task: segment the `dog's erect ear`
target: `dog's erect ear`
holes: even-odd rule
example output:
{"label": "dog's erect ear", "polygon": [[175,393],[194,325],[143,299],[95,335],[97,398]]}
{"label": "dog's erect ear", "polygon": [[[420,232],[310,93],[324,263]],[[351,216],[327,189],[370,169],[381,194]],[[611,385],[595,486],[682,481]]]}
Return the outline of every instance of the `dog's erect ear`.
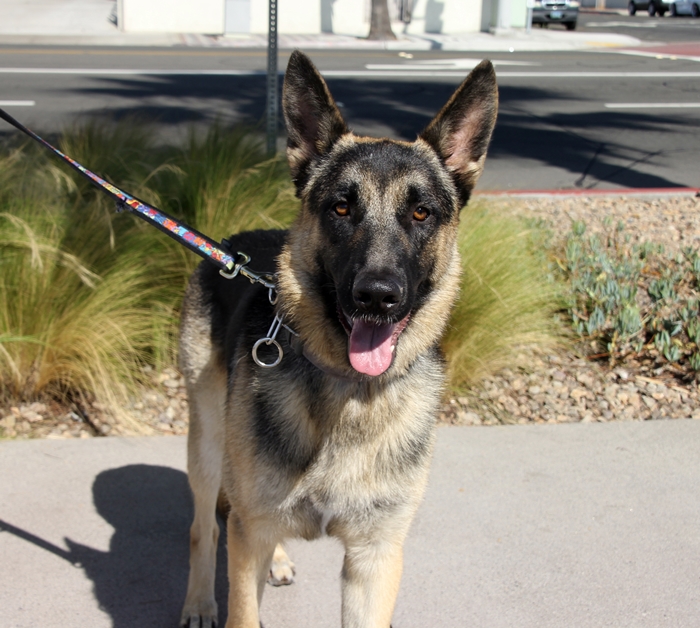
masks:
{"label": "dog's erect ear", "polygon": [[452,174],[462,197],[462,201],[466,202],[483,169],[486,154],[496,119],[498,104],[498,93],[494,68],[490,61],[484,59],[467,77],[443,108],[419,136],[434,148]]}
{"label": "dog's erect ear", "polygon": [[311,160],[328,152],[336,140],[348,130],[324,80],[308,57],[296,49],[290,57],[286,71],[282,98],[284,115],[288,133],[287,154],[292,176],[299,189],[304,186],[307,168]]}

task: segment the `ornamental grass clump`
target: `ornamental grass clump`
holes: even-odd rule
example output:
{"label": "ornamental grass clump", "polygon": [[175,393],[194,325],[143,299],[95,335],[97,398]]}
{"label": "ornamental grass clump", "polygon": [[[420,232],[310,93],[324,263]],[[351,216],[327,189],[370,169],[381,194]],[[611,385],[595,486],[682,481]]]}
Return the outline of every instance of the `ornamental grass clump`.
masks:
{"label": "ornamental grass clump", "polygon": [[140,366],[153,358],[153,348],[173,324],[172,313],[156,306],[153,284],[144,270],[144,255],[129,245],[129,234],[133,229],[133,221],[109,213],[98,198],[80,190],[73,178],[33,146],[24,144],[12,150],[2,159],[0,189],[0,398],[8,404],[43,399],[84,407],[94,401],[112,409],[119,419],[133,431],[141,431],[139,426],[118,410],[139,379]]}
{"label": "ornamental grass clump", "polygon": [[699,304],[700,290],[700,251],[691,247],[676,253],[667,253],[662,246],[647,242],[630,246],[623,223],[613,226],[609,220],[603,235],[587,234],[584,223],[574,223],[558,264],[568,285],[565,297],[567,310],[573,329],[584,342],[584,349],[591,357],[608,360],[611,365],[627,360],[638,362],[646,369],[668,370],[680,377],[694,378],[700,370]]}
{"label": "ornamental grass clump", "polygon": [[492,210],[482,201],[476,200],[463,210],[459,235],[459,244],[463,273],[460,297],[453,313],[443,345],[448,357],[451,386],[456,390],[465,389],[480,377],[512,364],[519,349],[526,345],[552,348],[561,341],[560,330],[553,317],[559,306],[557,286],[548,275],[546,263],[536,245],[541,236],[538,226],[525,224],[521,219]]}
{"label": "ornamental grass clump", "polygon": [[[4,405],[53,400],[88,414],[90,406],[108,408],[124,431],[145,431],[121,408],[145,380],[144,366],[160,368],[174,364],[179,305],[188,276],[200,259],[130,213],[116,214],[114,203],[77,173],[56,161],[39,147],[26,143],[7,145],[0,156],[0,400]],[[291,217],[294,210],[287,176],[276,161],[266,161],[262,151],[248,134],[220,129],[218,134],[200,138],[193,136],[185,148],[156,147],[147,128],[128,120],[112,126],[89,125],[69,130],[57,142],[62,151],[115,184],[219,239],[243,228],[269,227]],[[232,211],[233,198],[240,200],[240,212]]]}

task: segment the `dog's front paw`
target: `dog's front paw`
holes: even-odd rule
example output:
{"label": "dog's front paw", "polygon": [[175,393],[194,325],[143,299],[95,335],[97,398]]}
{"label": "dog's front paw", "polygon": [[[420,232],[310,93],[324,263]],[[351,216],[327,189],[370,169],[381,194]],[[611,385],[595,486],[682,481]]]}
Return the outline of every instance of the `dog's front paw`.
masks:
{"label": "dog's front paw", "polygon": [[280,544],[275,550],[271,564],[267,582],[274,586],[280,586],[289,585],[294,582],[295,569],[294,565]]}
{"label": "dog's front paw", "polygon": [[210,616],[192,615],[181,620],[180,626],[186,628],[214,628],[218,625],[216,619]]}
{"label": "dog's front paw", "polygon": [[215,601],[214,603],[203,604],[197,605],[198,608],[186,605],[181,616],[180,625],[183,628],[215,628],[218,623],[218,614]]}

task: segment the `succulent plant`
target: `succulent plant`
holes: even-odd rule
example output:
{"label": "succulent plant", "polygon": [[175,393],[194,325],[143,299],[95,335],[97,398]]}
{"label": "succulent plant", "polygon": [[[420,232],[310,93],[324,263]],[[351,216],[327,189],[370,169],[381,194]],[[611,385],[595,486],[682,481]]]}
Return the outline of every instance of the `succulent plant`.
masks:
{"label": "succulent plant", "polygon": [[700,250],[688,247],[679,253],[667,254],[663,246],[652,242],[630,245],[624,234],[625,225],[620,221],[615,226],[610,218],[603,221],[606,229],[602,235],[589,234],[584,222],[574,222],[563,249],[563,260],[557,264],[565,280],[564,302],[573,330],[592,347],[598,346],[613,364],[630,353],[657,362],[672,364],[688,373],[700,371],[700,317],[699,307],[700,279]]}

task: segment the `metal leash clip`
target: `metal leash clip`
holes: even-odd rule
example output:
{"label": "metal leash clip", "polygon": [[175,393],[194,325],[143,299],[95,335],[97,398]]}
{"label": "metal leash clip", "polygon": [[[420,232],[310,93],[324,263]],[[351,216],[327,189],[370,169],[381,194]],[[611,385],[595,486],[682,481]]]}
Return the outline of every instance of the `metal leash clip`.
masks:
{"label": "metal leash clip", "polygon": [[[220,275],[228,279],[232,279],[240,274],[248,279],[252,283],[259,283],[268,289],[268,298],[273,306],[276,302],[276,287],[274,281],[274,275],[267,273],[259,273],[247,267],[247,264],[251,261],[251,257],[244,252],[238,251],[237,254],[242,260],[236,263],[232,271],[228,272],[220,270]],[[227,245],[227,241],[223,239],[222,244]]]}
{"label": "metal leash clip", "polygon": [[[277,366],[281,361],[284,355],[282,347],[276,338],[282,326],[295,337],[299,335],[283,322],[282,315],[276,314],[266,336],[256,341],[252,349],[252,356],[255,363],[263,368],[271,368]],[[274,275],[267,273],[259,273],[247,267],[252,258],[244,252],[237,251],[240,261],[235,264],[233,270],[229,272],[220,269],[220,275],[230,280],[239,275],[246,277],[252,283],[259,283],[268,289],[268,297],[270,304],[274,306],[278,300]],[[265,363],[258,356],[258,349],[262,344],[276,346],[278,353],[277,359],[270,363]],[[225,239],[222,243],[228,248],[228,243]]]}
{"label": "metal leash clip", "polygon": [[[223,269],[219,271],[220,275],[227,279],[232,279],[236,277],[239,273],[243,267],[249,263],[251,259],[248,255],[240,251],[236,253],[243,260],[235,263],[233,270],[229,272],[227,272]],[[221,243],[227,244],[226,239]]]}

